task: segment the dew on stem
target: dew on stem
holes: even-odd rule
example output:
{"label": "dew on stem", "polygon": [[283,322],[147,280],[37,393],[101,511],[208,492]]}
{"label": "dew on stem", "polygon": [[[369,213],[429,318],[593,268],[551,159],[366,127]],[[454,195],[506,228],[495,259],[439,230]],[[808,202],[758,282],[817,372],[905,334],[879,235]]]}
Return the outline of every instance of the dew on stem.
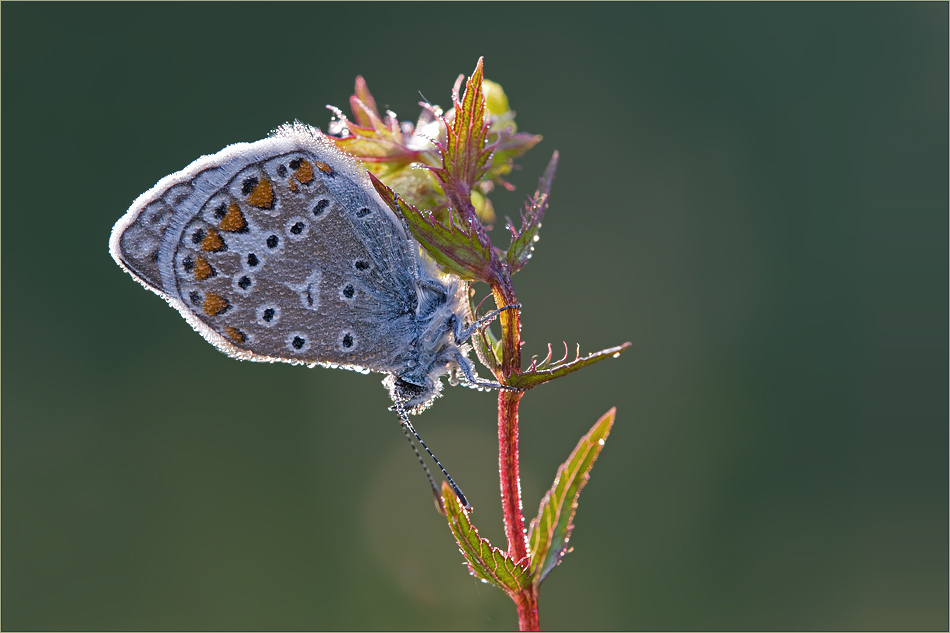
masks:
{"label": "dew on stem", "polygon": [[498,309],[501,335],[496,339],[489,330],[474,329],[472,338],[477,357],[509,389],[498,390],[499,474],[507,550],[501,550],[480,536],[453,490],[443,483],[442,499],[448,523],[472,575],[505,591],[516,604],[521,631],[539,629],[538,595],[541,582],[567,552],[579,495],[614,421],[615,409],[608,411],[581,440],[557,473],[552,487],[544,497],[537,517],[526,528],[521,501],[518,441],[519,403],[527,391],[607,358],[618,358],[630,342],[581,357],[579,344],[571,361],[565,344],[565,357],[553,363],[550,345],[543,361],[534,356],[528,369],[522,370],[520,309],[504,309],[519,304],[511,278],[530,261],[539,242],[541,225],[547,210],[559,156],[555,150],[535,192],[520,212],[520,224],[505,218],[511,240],[506,250],[492,245],[487,227],[495,218],[489,195],[495,185],[513,188],[504,178],[514,167],[514,161],[538,143],[542,137],[517,131],[515,115],[501,86],[484,78],[481,58],[467,81],[460,75],[452,90],[452,108],[445,112],[426,103],[417,123],[399,122],[390,111],[383,120],[365,81],[359,77],[351,100],[352,122],[334,107],[335,143],[364,162],[381,197],[402,220],[421,247],[444,271],[467,283],[487,283]]}

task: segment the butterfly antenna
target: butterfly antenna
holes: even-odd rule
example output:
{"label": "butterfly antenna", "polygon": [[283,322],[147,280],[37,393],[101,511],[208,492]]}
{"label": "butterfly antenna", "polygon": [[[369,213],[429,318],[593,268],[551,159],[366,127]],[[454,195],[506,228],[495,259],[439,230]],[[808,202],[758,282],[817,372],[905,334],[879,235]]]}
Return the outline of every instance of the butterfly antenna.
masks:
{"label": "butterfly antenna", "polygon": [[394,397],[395,408],[398,413],[406,435],[426,473],[431,485],[436,498],[437,506],[441,514],[445,515],[445,513],[438,490],[429,470],[425,464],[409,436],[410,432],[438,466],[458,498],[459,502],[470,513],[472,509],[465,496],[446,470],[421,438],[412,425],[403,407],[402,401]]}
{"label": "butterfly antenna", "polygon": [[442,500],[435,482],[428,468],[416,447],[413,441],[408,429],[405,424],[401,424],[405,435],[411,446],[416,456],[424,470],[428,479],[432,489],[437,510],[444,516],[446,516],[446,514]]}

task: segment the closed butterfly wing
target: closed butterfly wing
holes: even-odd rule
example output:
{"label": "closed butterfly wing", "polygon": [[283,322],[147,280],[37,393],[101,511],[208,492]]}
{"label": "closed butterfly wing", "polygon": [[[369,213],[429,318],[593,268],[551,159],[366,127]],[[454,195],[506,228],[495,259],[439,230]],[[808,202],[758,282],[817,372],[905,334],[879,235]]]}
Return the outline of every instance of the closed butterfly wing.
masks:
{"label": "closed butterfly wing", "polygon": [[138,199],[113,230],[110,249],[117,262],[147,287],[166,299],[209,341],[228,354],[241,359],[329,365],[391,373],[398,370],[407,345],[413,341],[419,267],[416,246],[392,211],[385,206],[354,159],[343,154],[317,130],[300,124],[280,128],[275,136],[250,144],[238,144],[198,160],[184,170],[166,177]]}

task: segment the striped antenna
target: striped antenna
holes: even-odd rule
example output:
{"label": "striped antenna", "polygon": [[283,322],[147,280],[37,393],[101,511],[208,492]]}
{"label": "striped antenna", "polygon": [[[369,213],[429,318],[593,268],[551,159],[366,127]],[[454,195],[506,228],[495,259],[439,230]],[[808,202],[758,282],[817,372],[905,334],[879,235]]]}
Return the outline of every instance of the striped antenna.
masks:
{"label": "striped antenna", "polygon": [[446,478],[458,498],[459,502],[470,513],[472,509],[465,496],[446,470],[424,442],[411,424],[403,406],[403,401],[398,398],[394,398],[395,407],[407,437],[426,473],[435,496],[437,507],[442,515],[446,514],[441,500],[441,496],[430,472],[413,443],[409,433],[411,433],[434,461]]}

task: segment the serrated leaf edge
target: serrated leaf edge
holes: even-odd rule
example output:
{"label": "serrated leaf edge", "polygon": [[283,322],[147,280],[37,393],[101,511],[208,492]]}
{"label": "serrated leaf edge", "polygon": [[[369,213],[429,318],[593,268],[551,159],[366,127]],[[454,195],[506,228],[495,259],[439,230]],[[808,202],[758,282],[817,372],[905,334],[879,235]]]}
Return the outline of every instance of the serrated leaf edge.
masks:
{"label": "serrated leaf edge", "polygon": [[617,358],[624,351],[632,345],[629,341],[621,345],[591,353],[584,357],[580,357],[580,346],[577,344],[575,360],[567,362],[569,355],[566,343],[565,344],[565,356],[556,362],[551,363],[552,351],[549,343],[548,348],[548,354],[545,359],[537,362],[537,356],[533,357],[532,362],[528,369],[517,375],[511,385],[524,389],[530,389],[554,379],[568,374],[606,358]]}
{"label": "serrated leaf edge", "polygon": [[[477,529],[471,523],[467,512],[461,507],[455,494],[446,482],[443,482],[442,495],[448,523],[462,554],[468,563],[471,574],[495,586],[512,595],[519,593],[532,582],[527,560],[516,562],[509,558],[507,553],[495,547],[486,539],[480,536]],[[505,581],[504,576],[510,578],[510,583]],[[486,559],[486,555],[492,560],[490,564]]]}
{"label": "serrated leaf edge", "polygon": [[507,227],[512,235],[511,242],[505,255],[508,264],[512,275],[523,267],[532,256],[537,241],[543,218],[547,208],[550,197],[550,192],[560,154],[555,150],[543,175],[539,181],[538,189],[526,205],[524,210],[521,214],[521,228],[516,228],[511,220],[507,218]]}
{"label": "serrated leaf edge", "polygon": [[490,245],[484,246],[482,233],[476,228],[477,218],[470,218],[467,229],[455,222],[455,218],[450,215],[448,226],[435,219],[431,213],[420,210],[400,197],[390,188],[370,173],[372,183],[384,201],[406,224],[415,239],[442,268],[464,280],[491,282],[488,272],[493,254]]}
{"label": "serrated leaf edge", "polygon": [[[533,581],[537,586],[557,564],[567,551],[580,492],[589,480],[590,472],[609,434],[616,415],[616,407],[613,407],[598,420],[580,440],[568,458],[558,469],[552,486],[542,498],[537,517],[531,520],[528,535],[531,562],[530,569]],[[566,521],[561,520],[567,510]]]}

